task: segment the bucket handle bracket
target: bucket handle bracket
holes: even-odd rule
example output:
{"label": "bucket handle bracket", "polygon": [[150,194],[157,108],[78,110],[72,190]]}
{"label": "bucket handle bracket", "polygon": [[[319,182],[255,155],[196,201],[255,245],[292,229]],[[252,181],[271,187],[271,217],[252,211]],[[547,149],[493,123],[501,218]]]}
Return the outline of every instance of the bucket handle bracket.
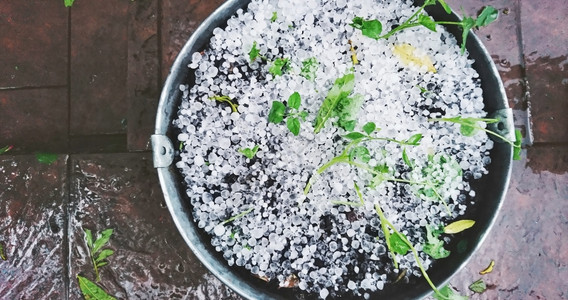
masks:
{"label": "bucket handle bracket", "polygon": [[172,163],[174,158],[174,151],[173,144],[167,136],[158,134],[151,135],[151,140],[153,156],[153,162],[154,168],[165,168],[169,167]]}

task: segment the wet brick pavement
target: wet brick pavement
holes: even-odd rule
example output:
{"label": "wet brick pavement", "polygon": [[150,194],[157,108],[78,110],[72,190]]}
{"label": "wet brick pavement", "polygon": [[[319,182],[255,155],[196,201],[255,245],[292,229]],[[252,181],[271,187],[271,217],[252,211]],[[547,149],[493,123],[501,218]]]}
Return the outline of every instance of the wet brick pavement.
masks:
{"label": "wet brick pavement", "polygon": [[[164,204],[156,173],[153,169],[148,145],[162,84],[176,55],[192,32],[223,1],[173,0],[107,0],[103,5],[96,1],[76,0],[72,8],[64,8],[63,0],[0,1],[0,146],[14,145],[12,150],[0,156],[0,242],[5,251],[6,260],[0,260],[0,299],[81,299],[75,275],[95,278],[86,253],[83,228],[99,232],[107,228],[116,229],[107,246],[116,252],[109,259],[110,265],[101,269],[101,287],[121,299],[235,299],[239,298],[202,266],[182,240]],[[514,111],[516,126],[524,132],[523,160],[515,162],[507,197],[493,229],[472,259],[450,282],[457,289],[475,299],[568,299],[568,237],[568,60],[568,6],[564,0],[477,0],[469,1],[447,0],[451,6],[472,16],[480,6],[492,4],[502,12],[498,22],[477,32],[496,63]],[[479,295],[468,291],[468,285],[481,277],[488,285],[488,291]],[[57,160],[51,164],[39,163],[35,153],[57,152]],[[496,262],[492,273],[479,275],[492,259]]]}

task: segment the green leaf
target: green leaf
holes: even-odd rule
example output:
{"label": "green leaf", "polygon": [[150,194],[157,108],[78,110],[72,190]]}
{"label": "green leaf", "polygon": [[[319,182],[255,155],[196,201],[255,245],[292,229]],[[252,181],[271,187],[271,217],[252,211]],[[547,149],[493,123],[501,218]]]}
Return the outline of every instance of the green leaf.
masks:
{"label": "green leaf", "polygon": [[236,102],[228,96],[224,95],[222,95],[220,96],[216,95],[208,98],[211,100],[214,100],[218,102],[225,103],[229,104],[233,112],[238,112],[238,104],[236,104]]}
{"label": "green leaf", "polygon": [[444,232],[447,234],[455,234],[461,232],[474,226],[475,222],[476,221],[470,220],[460,220],[452,223],[444,227]]}
{"label": "green leaf", "polygon": [[275,76],[279,75],[281,76],[285,70],[287,65],[289,61],[289,59],[285,58],[286,59],[278,58],[272,63],[272,65],[269,69],[269,73],[270,73]]}
{"label": "green leaf", "polygon": [[7,152],[13,148],[13,146],[6,146],[2,148],[0,148],[0,154],[3,154]]}
{"label": "green leaf", "polygon": [[249,52],[249,57],[251,62],[253,62],[258,56],[259,58],[260,51],[257,47],[257,43],[255,40],[251,49]]}
{"label": "green leaf", "polygon": [[520,130],[516,129],[515,132],[515,140],[513,150],[513,160],[520,160],[521,158],[521,152],[522,134]]}
{"label": "green leaf", "polygon": [[[99,268],[108,264],[108,262],[106,261],[102,261],[97,263],[96,264],[97,268]],[[100,281],[99,279],[98,281]]]}
{"label": "green leaf", "polygon": [[467,296],[463,296],[461,295],[456,291],[448,285],[447,285],[442,288],[438,290],[440,294],[434,294],[433,297],[438,300],[467,300],[468,298]]}
{"label": "green leaf", "polygon": [[349,153],[349,159],[352,161],[359,160],[366,163],[370,161],[371,158],[369,150],[364,146],[357,146],[352,149]]}
{"label": "green leaf", "polygon": [[91,231],[88,229],[84,229],[86,242],[89,249],[92,250],[93,246],[93,239]]}
{"label": "green leaf", "polygon": [[302,62],[302,66],[300,75],[309,80],[311,80],[315,79],[317,70],[319,65],[315,57],[314,57],[307,59]]}
{"label": "green leaf", "polygon": [[473,18],[469,17],[464,17],[461,23],[462,29],[462,40],[461,51],[462,55],[465,51],[466,47],[467,36],[468,37],[470,29],[472,29],[475,25],[475,21]]}
{"label": "green leaf", "polygon": [[471,284],[469,287],[470,290],[476,293],[483,293],[487,288],[487,287],[485,283],[482,279],[479,279]]}
{"label": "green leaf", "polygon": [[436,32],[436,24],[434,20],[429,16],[422,14],[420,14],[418,19],[418,23],[422,25],[432,31]]}
{"label": "green leaf", "polygon": [[105,249],[101,251],[96,258],[95,261],[97,263],[102,261],[113,254],[114,254],[114,251],[110,249]]}
{"label": "green leaf", "polygon": [[300,129],[300,121],[295,117],[289,117],[287,120],[287,128],[296,136],[298,136]]}
{"label": "green leaf", "polygon": [[477,126],[476,122],[468,118],[463,118],[462,120],[461,118],[460,133],[466,137],[470,137],[476,134],[478,130],[476,127]]}
{"label": "green leaf", "polygon": [[275,10],[272,14],[272,16],[270,20],[271,22],[275,22],[277,19],[277,13]]}
{"label": "green leaf", "polygon": [[299,108],[301,104],[301,98],[299,93],[298,92],[294,92],[289,98],[287,103],[289,108],[299,109]]}
{"label": "green leaf", "polygon": [[306,111],[301,111],[299,114],[299,115],[303,121],[305,121],[308,115],[308,112]]}
{"label": "green leaf", "polygon": [[241,154],[245,155],[247,158],[252,159],[256,154],[259,149],[259,145],[255,145],[252,149],[250,148],[243,148],[238,150]]}
{"label": "green leaf", "polygon": [[423,137],[423,135],[419,133],[411,136],[405,143],[408,145],[416,146],[420,144],[420,142]]}
{"label": "green leaf", "polygon": [[315,124],[314,128],[314,132],[317,133],[322,129],[326,121],[331,117],[333,112],[335,108],[342,99],[347,97],[354,89],[354,74],[350,73],[343,76],[335,80],[334,84],[329,91],[320,108],[317,115]]}
{"label": "green leaf", "polygon": [[498,10],[491,6],[486,6],[478,16],[475,22],[475,26],[478,27],[486,26],[498,19],[499,14]]}
{"label": "green leaf", "polygon": [[350,140],[355,140],[363,138],[367,136],[359,132],[352,132],[348,134],[343,137]]}
{"label": "green leaf", "polygon": [[284,116],[286,109],[285,105],[281,102],[277,101],[273,101],[271,109],[269,113],[268,120],[273,123],[277,124],[283,121]]}
{"label": "green leaf", "polygon": [[369,135],[373,132],[374,132],[376,128],[376,124],[373,122],[367,122],[363,127],[363,131],[367,133]]}
{"label": "green leaf", "polygon": [[404,255],[410,250],[410,246],[408,244],[408,240],[404,234],[396,232],[395,232],[391,234],[389,242],[390,242],[390,249],[394,252],[399,254]]}
{"label": "green leaf", "polygon": [[58,158],[57,154],[49,153],[37,153],[36,156],[37,161],[44,164],[50,164],[54,163],[57,159]]}
{"label": "green leaf", "polygon": [[452,12],[452,11],[448,4],[443,0],[438,0],[438,1],[444,9],[445,10],[447,14],[451,14]]}
{"label": "green leaf", "polygon": [[426,242],[423,248],[423,251],[430,256],[435,259],[439,259],[447,257],[450,255],[450,251],[446,250],[444,247],[444,242],[438,238],[438,237],[442,231],[436,230],[431,226],[427,225],[426,228]]}
{"label": "green leaf", "polygon": [[65,7],[71,7],[73,4],[75,0],[64,0],[64,3]]}
{"label": "green leaf", "polygon": [[406,152],[406,148],[404,148],[402,154],[402,156],[403,162],[411,168],[414,168],[412,160],[409,158]]}
{"label": "green leaf", "polygon": [[102,230],[100,237],[97,238],[93,245],[93,249],[92,254],[94,254],[98,252],[104,245],[106,245],[110,238],[113,232],[113,229],[107,229],[103,231]]}
{"label": "green leaf", "polygon": [[384,164],[375,166],[373,169],[376,171],[380,173],[387,174],[391,171],[386,163]]}
{"label": "green leaf", "polygon": [[78,280],[80,289],[85,299],[86,300],[116,300],[116,298],[108,294],[101,288],[97,285],[91,281],[84,277],[77,275]]}
{"label": "green leaf", "polygon": [[352,97],[345,97],[341,99],[333,110],[332,116],[337,116],[338,120],[335,125],[347,131],[353,131],[357,122],[357,115],[360,109],[364,98],[362,94],[357,94]]}
{"label": "green leaf", "polygon": [[366,20],[360,17],[355,17],[350,25],[353,27],[361,30],[363,35],[374,39],[379,39],[380,35],[382,31],[382,26],[381,22],[375,19],[373,20]]}

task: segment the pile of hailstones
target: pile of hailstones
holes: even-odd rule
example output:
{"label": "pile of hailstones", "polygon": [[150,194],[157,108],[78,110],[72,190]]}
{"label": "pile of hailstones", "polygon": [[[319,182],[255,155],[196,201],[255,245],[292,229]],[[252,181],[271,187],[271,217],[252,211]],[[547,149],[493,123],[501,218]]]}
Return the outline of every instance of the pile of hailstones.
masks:
{"label": "pile of hailstones", "polygon": [[[183,174],[197,225],[211,235],[211,243],[224,257],[229,265],[243,267],[260,278],[276,282],[282,287],[294,287],[322,298],[346,295],[369,298],[371,294],[398,277],[407,282],[414,276],[422,276],[411,253],[395,256],[400,267],[394,268],[374,205],[379,203],[387,219],[415,245],[426,269],[433,262],[422,250],[426,225],[443,225],[464,212],[475,196],[467,180],[480,178],[486,171],[492,143],[483,132],[473,137],[461,136],[457,125],[428,122],[428,118],[462,115],[480,117],[485,116],[478,77],[466,55],[461,54],[454,38],[441,27],[437,33],[418,27],[403,31],[387,40],[372,40],[348,25],[354,16],[383,20],[385,29],[410,16],[416,9],[407,1],[322,0],[298,1],[252,1],[246,11],[240,10],[230,19],[225,29],[216,28],[208,48],[193,55],[190,67],[195,72],[195,84],[182,85],[183,99],[175,125],[181,132],[178,137],[184,148],[177,166]],[[447,201],[448,209],[438,201],[418,196],[414,185],[385,181],[373,188],[369,187],[372,178],[367,172],[346,164],[334,165],[317,177],[309,193],[303,194],[306,183],[319,167],[341,153],[346,145],[344,130],[335,126],[332,117],[320,133],[314,134],[314,121],[323,100],[336,79],[352,71],[355,76],[355,92],[362,95],[364,100],[356,119],[358,132],[366,122],[374,122],[381,130],[375,135],[402,140],[416,133],[424,134],[419,146],[407,147],[384,141],[370,141],[365,144],[372,156],[368,166],[387,165],[395,178],[424,179],[421,170],[428,165],[428,155],[443,156],[453,164],[431,167],[442,183],[438,191]],[[268,123],[268,114],[273,100],[285,102],[294,91],[301,95],[301,110],[308,112],[297,137],[288,130],[285,121],[280,124]],[[429,72],[417,66],[404,66],[391,52],[394,43],[409,43],[426,52],[433,58],[437,72]],[[268,72],[272,62],[278,58],[288,58],[287,68],[281,76]],[[313,57],[318,64],[312,68],[313,78],[302,76],[302,62]],[[361,187],[364,206],[338,205],[332,201],[361,202],[354,190],[354,183]],[[239,108],[234,112],[229,105],[210,99],[221,95],[228,96]],[[359,64],[354,66],[349,50],[348,39],[356,48]],[[257,147],[258,151],[252,159],[245,157],[239,150]],[[413,169],[406,166],[401,158],[403,149],[414,163]],[[260,56],[251,62],[249,53],[256,42]],[[431,90],[429,97],[420,93],[419,85]],[[398,276],[406,269],[406,276]]]}

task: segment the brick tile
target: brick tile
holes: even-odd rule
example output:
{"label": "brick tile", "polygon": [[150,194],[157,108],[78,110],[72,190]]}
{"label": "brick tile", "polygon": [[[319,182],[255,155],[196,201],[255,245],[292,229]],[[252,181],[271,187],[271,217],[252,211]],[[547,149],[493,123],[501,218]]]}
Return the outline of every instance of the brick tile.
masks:
{"label": "brick tile", "polygon": [[0,64],[0,87],[46,86],[63,85],[67,84],[67,49],[68,11],[61,1],[51,1],[34,0],[30,1],[1,1],[0,6],[0,43],[1,47]]}
{"label": "brick tile", "polygon": [[568,15],[568,7],[564,0],[529,1],[523,0],[521,4],[521,24],[526,63],[526,75],[530,93],[535,142],[549,142],[564,143],[568,142],[568,117],[568,101],[568,47],[568,28],[565,24],[565,20]]}
{"label": "brick tile", "polygon": [[93,1],[75,1],[71,11],[71,106],[71,134],[76,135],[107,134],[125,133],[128,107],[126,84],[127,80],[128,10],[131,1],[109,0],[103,5]]}
{"label": "brick tile", "polygon": [[147,150],[148,140],[153,131],[160,90],[159,74],[158,36],[157,32],[158,6],[158,0],[133,2],[129,7],[128,46],[128,66],[127,83],[129,108],[128,113],[128,149],[132,151],[139,150]]}
{"label": "brick tile", "polygon": [[0,156],[0,184],[3,188],[0,192],[0,242],[5,249],[6,260],[0,260],[0,299],[63,299],[65,294],[65,274],[64,267],[65,263],[63,245],[65,225],[64,216],[66,200],[66,157],[62,156],[51,165],[40,164],[34,156]]}
{"label": "brick tile", "polygon": [[162,79],[165,80],[170,69],[177,55],[190,36],[203,20],[209,16],[215,9],[221,5],[224,1],[220,0],[203,1],[195,0],[190,0],[183,3],[180,1],[163,1],[162,15],[162,39],[161,44],[163,48],[162,63]]}
{"label": "brick tile", "polygon": [[52,89],[1,90],[0,91],[0,120],[2,120],[2,125],[0,128],[0,145],[14,145],[16,151],[25,151],[29,152],[40,151],[64,152],[67,148],[68,116],[68,110],[67,89],[63,88],[56,88]]}
{"label": "brick tile", "polygon": [[[88,278],[94,278],[92,267],[88,261],[82,229],[87,228],[98,232],[112,227],[115,231],[110,240],[110,247],[116,252],[108,260],[110,264],[101,269],[101,284],[110,294],[123,299],[148,298],[155,299],[198,299],[198,295],[206,295],[210,299],[229,299],[237,297],[204,268],[191,252],[177,231],[164,204],[156,173],[153,169],[150,154],[121,154],[119,155],[81,155],[72,157],[71,187],[73,195],[70,220],[71,273],[73,278],[78,274],[82,274]],[[70,298],[79,298],[79,292],[75,281],[71,283]]]}
{"label": "brick tile", "polygon": [[[568,173],[556,174],[546,171],[536,172],[530,167],[524,167],[531,162],[525,161],[514,162],[513,173],[507,197],[493,228],[480,248],[472,258],[467,266],[452,279],[451,283],[466,294],[473,294],[466,288],[473,282],[481,278],[485,281],[489,288],[484,294],[475,296],[475,299],[563,299],[567,296],[565,279],[568,274],[568,252],[563,250],[568,248],[568,241],[566,237],[568,212],[568,185]],[[495,261],[493,272],[482,276],[477,273],[487,267],[491,260]],[[536,147],[532,151],[540,151],[539,155],[547,155],[549,150]]]}
{"label": "brick tile", "polygon": [[559,145],[547,146],[535,145],[537,146],[527,148],[527,166],[531,168],[534,172],[539,173],[546,171],[556,174],[563,174],[568,172],[568,145]]}

